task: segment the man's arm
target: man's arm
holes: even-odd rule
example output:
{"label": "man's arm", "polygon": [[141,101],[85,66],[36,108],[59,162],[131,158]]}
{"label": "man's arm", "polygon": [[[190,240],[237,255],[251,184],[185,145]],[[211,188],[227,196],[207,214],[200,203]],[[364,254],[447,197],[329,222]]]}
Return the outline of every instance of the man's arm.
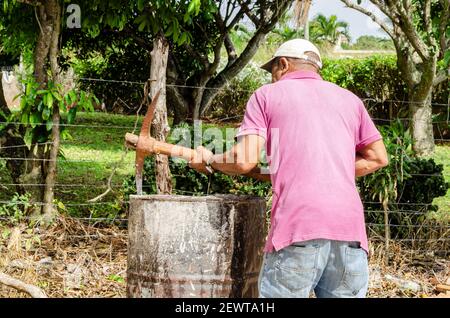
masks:
{"label": "man's arm", "polygon": [[362,149],[357,152],[356,157],[355,167],[356,177],[364,176],[374,172],[379,169],[384,167],[388,165],[388,158],[385,146],[382,140],[378,140],[368,145]]}
{"label": "man's arm", "polygon": [[229,175],[243,175],[263,181],[270,181],[270,174],[262,173],[260,168],[257,165],[260,159],[260,155],[265,143],[265,139],[258,135],[246,135],[238,137],[238,141],[227,153],[214,155],[210,151],[203,147],[197,147],[197,155],[198,159],[190,163],[190,167],[195,169],[200,172],[206,173],[206,163],[209,162],[212,168]]}
{"label": "man's arm", "polygon": [[260,168],[256,166],[260,160],[260,155],[265,143],[265,139],[258,135],[245,135],[238,138],[238,142],[227,152],[223,154],[214,155],[212,159],[210,159],[211,165],[213,169],[218,170],[226,174],[233,175],[247,175],[259,179],[270,180],[270,175],[266,174],[262,174]]}

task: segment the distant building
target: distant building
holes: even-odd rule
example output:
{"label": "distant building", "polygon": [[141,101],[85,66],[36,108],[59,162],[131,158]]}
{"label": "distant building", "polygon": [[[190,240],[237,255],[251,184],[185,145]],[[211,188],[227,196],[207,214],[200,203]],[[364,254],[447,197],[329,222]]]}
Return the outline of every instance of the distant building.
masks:
{"label": "distant building", "polygon": [[350,44],[349,40],[347,36],[343,34],[339,34],[339,35],[337,39],[336,44],[334,48],[334,51],[338,51],[342,50],[342,46],[344,45],[348,45]]}

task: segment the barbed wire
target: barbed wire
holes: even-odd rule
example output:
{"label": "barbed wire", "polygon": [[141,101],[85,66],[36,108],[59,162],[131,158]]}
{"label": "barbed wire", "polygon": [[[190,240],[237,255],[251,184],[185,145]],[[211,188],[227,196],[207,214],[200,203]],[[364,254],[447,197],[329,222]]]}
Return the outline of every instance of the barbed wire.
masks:
{"label": "barbed wire", "polygon": [[[121,200],[116,201],[102,202],[93,202],[71,203],[63,203],[64,206],[80,206],[103,205],[128,204],[132,201]],[[428,213],[437,212],[435,211],[424,211],[422,212],[414,210],[388,210],[386,214],[402,214],[419,215],[423,215]],[[9,205],[30,205],[30,206],[34,205],[39,206],[46,204],[43,202],[38,202],[16,201],[8,201],[4,200],[0,202],[0,204]],[[364,214],[373,213],[379,214],[383,214],[386,212],[383,210],[364,210]],[[193,194],[201,195],[198,193],[194,192],[179,190],[174,190],[175,193],[180,192],[180,193],[187,192]],[[449,213],[450,215],[450,210],[448,211],[438,211],[444,214]],[[52,205],[56,207],[59,205],[55,203]],[[374,225],[380,225],[379,223]]]}
{"label": "barbed wire", "polygon": [[[417,225],[393,224],[388,224],[389,227],[396,227],[415,228],[433,228],[446,229],[450,229],[450,225],[437,225],[427,224]],[[366,225],[370,227],[373,226],[377,226],[384,227],[387,226],[383,223],[384,224],[374,223],[366,223]]]}
{"label": "barbed wire", "polygon": [[[126,222],[130,220],[127,218],[117,218],[95,217],[65,217],[70,219],[90,221],[117,221]],[[450,225],[407,225],[389,224],[389,227],[395,227],[418,228],[431,228],[446,229],[450,229]],[[18,219],[14,217],[5,217],[1,216],[0,220],[9,221],[14,221]],[[366,226],[376,226],[385,227],[385,224],[373,223],[366,223]],[[24,220],[36,220],[36,217],[23,216],[23,217],[18,218]],[[423,240],[439,240],[450,241],[450,238],[441,238],[437,239],[420,239]],[[406,239],[409,240],[418,240],[416,239]],[[394,240],[396,238],[390,238]]]}
{"label": "barbed wire", "polygon": [[55,162],[53,161],[60,162],[74,162],[79,163],[86,162],[91,163],[93,162],[114,164],[110,161],[104,160],[71,160],[60,158],[62,159],[56,159],[36,158],[25,158],[5,157],[0,157],[0,159],[7,160],[27,161],[36,161],[51,162],[49,161]]}
{"label": "barbed wire", "polygon": [[[133,126],[127,126],[105,125],[95,125],[73,124],[69,124],[61,123],[57,125],[62,127],[83,128],[96,128],[119,129],[124,129],[124,130],[133,128]],[[372,120],[377,121],[393,122],[398,120],[407,121],[412,121],[412,118],[395,118],[391,119],[377,118],[372,118]],[[0,124],[10,125],[23,125],[28,126],[32,124],[26,123],[11,121],[1,121]],[[238,115],[230,117],[223,119],[218,120],[215,122],[219,122],[227,120],[231,118],[242,118],[244,115]],[[450,124],[450,121],[444,120],[446,121],[435,121],[431,124]],[[40,126],[44,126],[48,123],[40,122],[42,123],[33,123],[33,125]],[[36,143],[39,144],[47,144],[45,143]],[[231,128],[233,127],[228,127]]]}
{"label": "barbed wire", "polygon": [[[200,89],[221,90],[228,90],[232,89],[234,91],[249,92],[253,92],[256,90],[248,90],[237,88],[232,88],[228,85],[225,87],[216,87],[200,86],[190,85],[174,84],[166,83],[166,87],[190,88]],[[83,81],[106,82],[115,83],[144,85],[146,82],[131,81],[123,80],[102,79],[98,78],[90,78],[82,77],[76,79]],[[424,102],[406,101],[388,99],[386,100],[382,100],[371,98],[363,98],[362,101],[369,101],[379,103],[386,103],[384,102],[393,103],[397,103],[418,104],[424,104]],[[431,103],[432,106],[440,106],[449,107],[449,104],[441,103]]]}
{"label": "barbed wire", "polygon": [[[61,123],[56,126],[68,127],[72,127],[93,128],[101,128],[122,129],[131,129],[134,127],[132,126],[127,126],[107,125],[94,125],[74,124],[69,124]],[[29,123],[18,122],[8,121],[1,121],[0,124],[4,124],[25,125],[32,125]],[[39,126],[43,126],[47,125],[47,123],[41,122],[39,123],[33,123],[33,125]]]}

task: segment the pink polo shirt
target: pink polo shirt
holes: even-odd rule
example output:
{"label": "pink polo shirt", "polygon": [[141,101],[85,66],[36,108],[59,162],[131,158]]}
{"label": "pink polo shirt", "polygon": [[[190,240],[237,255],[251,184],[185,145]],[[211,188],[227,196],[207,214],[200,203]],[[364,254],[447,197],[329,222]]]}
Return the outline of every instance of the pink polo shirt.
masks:
{"label": "pink polo shirt", "polygon": [[314,239],[324,239],[360,242],[363,249],[368,250],[368,246],[363,208],[355,183],[355,157],[356,151],[382,138],[360,99],[349,91],[324,80],[316,73],[309,71],[295,71],[287,74],[278,82],[261,87],[253,94],[248,102],[245,115],[237,136],[257,134],[265,138],[273,191],[271,221],[271,227],[264,252],[279,250],[296,242]]}

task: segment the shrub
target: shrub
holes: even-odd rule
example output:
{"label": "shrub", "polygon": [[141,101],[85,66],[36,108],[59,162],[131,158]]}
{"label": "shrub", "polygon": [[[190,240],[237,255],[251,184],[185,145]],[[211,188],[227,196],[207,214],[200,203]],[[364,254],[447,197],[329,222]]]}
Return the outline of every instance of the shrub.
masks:
{"label": "shrub", "polygon": [[[443,166],[435,163],[433,159],[414,158],[411,148],[411,136],[399,120],[388,126],[380,127],[389,157],[389,165],[386,167],[358,180],[358,185],[362,199],[365,203],[366,221],[367,223],[384,224],[384,207],[388,211],[390,224],[397,225],[390,228],[391,235],[400,238],[408,238],[416,230],[416,226],[421,224],[426,220],[428,212],[437,210],[437,206],[432,205],[434,198],[445,195],[449,185],[445,180],[443,174]],[[373,228],[380,234],[384,233],[384,226]]]}
{"label": "shrub", "polygon": [[210,114],[211,118],[216,118],[222,121],[240,122],[245,111],[246,105],[252,93],[257,89],[270,81],[270,75],[253,62],[250,62],[241,72],[238,76],[232,79],[227,87],[219,92],[212,102]]}
{"label": "shrub", "polygon": [[[401,227],[391,227],[391,235],[398,237],[408,237],[415,228],[407,226],[422,224],[427,216],[427,212],[436,210],[436,206],[431,205],[434,198],[444,195],[449,186],[445,181],[442,173],[443,167],[437,164],[431,159],[413,158],[411,146],[411,137],[401,122],[397,121],[388,126],[380,127],[389,156],[389,166],[358,180],[357,184],[360,191],[361,198],[365,203],[366,223],[384,224],[383,209],[383,203],[389,211],[389,221],[393,224]],[[184,195],[203,195],[219,193],[245,194],[266,197],[270,197],[271,184],[258,181],[242,176],[230,176],[219,173],[208,176],[197,172],[187,166],[186,162],[171,158],[169,162],[173,180],[174,193]],[[143,178],[143,189],[146,194],[156,194],[156,189],[154,157],[149,157],[145,159]],[[126,200],[130,194],[136,193],[134,176],[124,180],[122,191]],[[384,231],[383,226],[374,228],[381,235]],[[170,138],[171,143],[177,142],[177,139]],[[191,128],[191,137],[194,133]]]}
{"label": "shrub", "polygon": [[[408,117],[408,104],[401,102],[390,102],[391,100],[404,101],[408,100],[406,86],[398,69],[395,55],[376,55],[364,58],[352,58],[334,59],[324,58],[324,65],[321,74],[324,79],[350,90],[362,99],[374,99],[365,104],[370,108],[372,116],[376,118],[383,118]],[[252,93],[261,86],[270,81],[268,73],[260,69],[258,65],[250,63],[237,77],[230,81],[228,89],[222,90],[213,101],[210,116],[222,120],[231,116],[232,121],[239,121],[244,113],[246,104]],[[446,103],[448,99],[448,83],[444,83],[435,89],[432,102],[439,103]],[[437,107],[433,110],[436,115],[440,112],[443,117],[447,115],[445,108]],[[376,101],[386,101],[381,103]]]}
{"label": "shrub", "polygon": [[35,206],[30,199],[32,195],[28,193],[22,194],[15,193],[11,198],[7,204],[0,205],[0,217],[8,219],[11,223],[19,223],[32,211]]}
{"label": "shrub", "polygon": [[[271,188],[270,183],[266,183],[242,176],[230,176],[220,173],[216,173],[210,176],[199,173],[188,167],[186,161],[172,158],[170,158],[169,162],[173,183],[174,193],[184,195],[196,195],[219,194],[241,194],[263,196],[268,196]],[[143,191],[147,194],[156,194],[155,164],[153,157],[147,157],[144,163],[143,180]],[[136,193],[135,182],[135,177],[133,176],[123,181],[123,193],[126,199],[131,194]],[[189,128],[191,144],[182,143],[193,148],[194,134],[199,130],[194,130],[193,126],[183,124],[176,127],[171,131],[176,131],[176,128]],[[173,133],[169,136],[168,141],[175,144],[179,144],[181,140],[187,140],[186,136],[182,136]],[[229,148],[235,141],[229,140],[224,139],[223,151]],[[202,139],[203,147],[214,141]],[[201,128],[203,131],[214,126],[210,125],[203,125]],[[221,135],[225,136],[223,129]]]}

